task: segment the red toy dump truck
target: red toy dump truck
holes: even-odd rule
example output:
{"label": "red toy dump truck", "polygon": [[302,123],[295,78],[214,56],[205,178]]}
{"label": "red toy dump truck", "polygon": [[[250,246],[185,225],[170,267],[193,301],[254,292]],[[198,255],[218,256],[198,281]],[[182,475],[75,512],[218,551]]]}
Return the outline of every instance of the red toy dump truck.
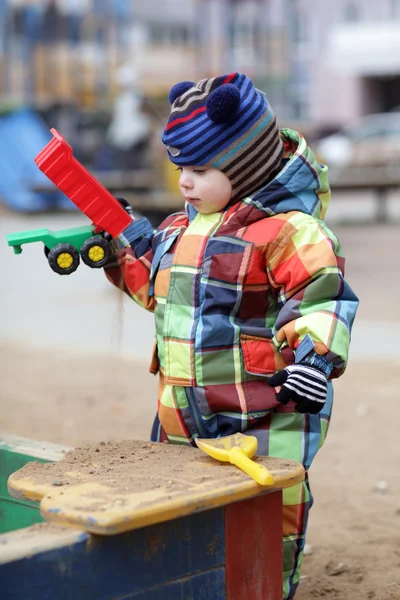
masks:
{"label": "red toy dump truck", "polygon": [[35,158],[35,162],[40,170],[92,221],[92,225],[52,232],[48,229],[40,229],[7,235],[8,245],[12,246],[16,255],[22,252],[21,244],[40,241],[44,243],[46,256],[53,271],[60,274],[70,274],[78,268],[81,256],[84,263],[93,268],[101,268],[107,261],[111,251],[109,243],[102,234],[106,232],[114,238],[132,222],[132,218],[106,188],[91,175],[73,156],[71,147],[55,129],[50,129],[54,137]]}

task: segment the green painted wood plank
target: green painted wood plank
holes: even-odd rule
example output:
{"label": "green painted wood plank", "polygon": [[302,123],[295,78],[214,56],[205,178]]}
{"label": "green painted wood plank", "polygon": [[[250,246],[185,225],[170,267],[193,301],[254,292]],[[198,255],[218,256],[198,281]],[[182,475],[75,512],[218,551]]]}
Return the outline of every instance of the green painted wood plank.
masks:
{"label": "green painted wood plank", "polygon": [[0,534],[31,526],[32,525],[39,522],[43,522],[43,518],[41,517],[38,505],[32,507],[21,504],[16,501],[13,502],[5,499],[0,499]]}
{"label": "green painted wood plank", "polygon": [[11,531],[43,521],[40,515],[38,504],[24,500],[14,499],[8,494],[7,481],[9,476],[29,462],[34,461],[44,463],[59,460],[63,457],[65,452],[73,449],[67,447],[10,435],[0,434],[0,533]]}

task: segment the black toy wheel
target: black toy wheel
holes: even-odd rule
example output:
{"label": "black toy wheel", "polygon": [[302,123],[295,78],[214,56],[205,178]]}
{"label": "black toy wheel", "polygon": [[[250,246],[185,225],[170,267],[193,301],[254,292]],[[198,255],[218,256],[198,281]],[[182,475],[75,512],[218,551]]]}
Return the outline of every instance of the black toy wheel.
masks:
{"label": "black toy wheel", "polygon": [[82,245],[80,252],[83,262],[91,268],[101,268],[108,262],[111,252],[111,248],[109,242],[101,236],[98,235],[86,240]]}
{"label": "black toy wheel", "polygon": [[61,243],[51,249],[48,254],[48,262],[53,271],[61,275],[68,275],[75,271],[78,268],[80,260],[78,251],[70,244],[66,243]]}
{"label": "black toy wheel", "polygon": [[44,246],[44,252],[47,259],[50,251],[50,250],[47,246]]}

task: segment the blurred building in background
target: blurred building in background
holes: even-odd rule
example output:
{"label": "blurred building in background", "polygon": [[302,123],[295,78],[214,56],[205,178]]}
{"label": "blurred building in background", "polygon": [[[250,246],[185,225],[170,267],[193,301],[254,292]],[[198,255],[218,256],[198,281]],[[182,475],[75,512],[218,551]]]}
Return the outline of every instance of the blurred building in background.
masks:
{"label": "blurred building in background", "polygon": [[17,100],[34,103],[77,99],[85,104],[101,101],[104,94],[112,90],[114,73],[119,61],[119,57],[126,45],[125,36],[129,33],[131,20],[131,3],[122,0],[32,0],[0,0],[1,28],[1,95],[13,101]]}
{"label": "blurred building in background", "polygon": [[[319,3],[299,2],[298,15],[302,20],[303,42],[292,51],[294,71],[299,73],[298,81],[303,78],[297,61],[301,56],[303,64],[308,64],[309,76],[309,90],[305,91],[306,99],[305,104],[308,108],[310,117],[320,126],[335,128],[355,120],[361,116],[373,113],[381,113],[400,109],[400,0],[338,0],[330,3]],[[313,18],[307,18],[311,13]]]}
{"label": "blurred building in background", "polygon": [[107,107],[118,91],[117,71],[123,65],[132,69],[145,96],[153,99],[165,98],[171,84],[184,79],[194,79],[236,70],[244,71],[266,92],[280,120],[307,122],[320,132],[336,129],[359,116],[375,112],[384,112],[400,106],[400,0],[338,0],[330,3],[307,0],[160,0],[0,0],[0,93],[2,100],[39,105],[48,102],[77,102],[80,106]]}
{"label": "blurred building in background", "polygon": [[[0,184],[0,200],[19,210],[32,210],[62,202],[43,189],[44,181],[33,181],[37,170],[27,178],[27,166],[47,141],[50,127],[55,127],[70,143],[78,160],[95,172],[105,174],[104,184],[115,193],[140,196],[137,205],[143,206],[143,194],[163,188],[176,195],[177,174],[167,159],[160,141],[160,134],[169,110],[168,93],[172,85],[183,80],[193,81],[238,70],[245,73],[265,92],[275,111],[279,125],[301,130],[320,158],[330,166],[331,184],[338,186],[365,186],[367,172],[373,179],[368,180],[379,192],[379,198],[398,182],[398,164],[400,157],[400,0],[338,0],[334,2],[299,0],[0,0],[0,168],[3,174]],[[121,177],[121,173],[135,173],[135,181]],[[18,143],[23,131],[25,144]],[[346,180],[343,168],[350,169]],[[394,177],[386,173],[388,164]]]}

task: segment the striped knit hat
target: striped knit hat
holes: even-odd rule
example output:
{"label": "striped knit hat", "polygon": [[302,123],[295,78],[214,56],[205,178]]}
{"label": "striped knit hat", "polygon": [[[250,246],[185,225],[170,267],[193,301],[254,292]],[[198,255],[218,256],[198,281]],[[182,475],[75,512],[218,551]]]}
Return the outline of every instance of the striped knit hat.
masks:
{"label": "striped knit hat", "polygon": [[167,147],[170,160],[178,166],[205,166],[218,169],[226,174],[230,180],[233,188],[231,203],[251,194],[274,177],[279,170],[283,152],[283,146],[274,114],[264,94],[255,88],[251,80],[245,74],[233,73],[229,75],[201,80],[196,84],[192,82],[182,82],[174,85],[168,97],[172,105],[170,115],[161,140]]}

